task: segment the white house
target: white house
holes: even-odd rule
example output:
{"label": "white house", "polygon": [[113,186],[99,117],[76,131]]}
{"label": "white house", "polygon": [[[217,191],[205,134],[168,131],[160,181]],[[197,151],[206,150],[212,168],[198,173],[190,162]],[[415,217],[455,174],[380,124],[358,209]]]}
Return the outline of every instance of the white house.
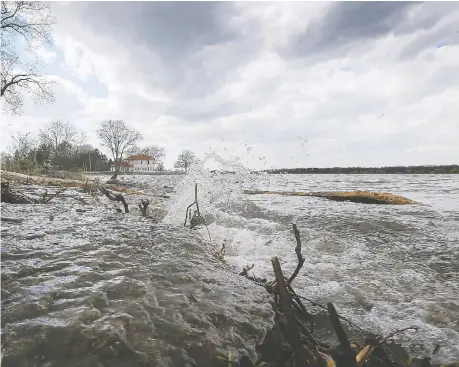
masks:
{"label": "white house", "polygon": [[[149,172],[157,170],[157,164],[153,163],[153,157],[148,155],[136,155],[128,157],[125,161],[120,163],[120,172]],[[115,171],[115,166],[114,163],[111,167],[111,171]]]}

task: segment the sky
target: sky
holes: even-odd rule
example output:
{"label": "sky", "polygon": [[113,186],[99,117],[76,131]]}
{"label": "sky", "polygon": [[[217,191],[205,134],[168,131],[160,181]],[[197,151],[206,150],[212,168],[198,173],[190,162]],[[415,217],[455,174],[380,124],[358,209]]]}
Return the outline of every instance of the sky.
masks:
{"label": "sky", "polygon": [[99,122],[108,119],[121,119],[141,132],[144,138],[138,146],[155,144],[166,148],[165,166],[170,169],[181,150],[190,149],[203,159],[206,153],[214,153],[226,160],[235,160],[252,169],[308,167],[413,165],[424,164],[453,164],[459,162],[459,2],[108,2],[53,2],[50,9],[57,20],[53,33],[53,44],[40,46],[38,52],[44,63],[43,72],[57,82],[53,88],[56,102],[49,106],[36,105],[27,99],[22,116],[0,116],[1,149],[8,147],[10,135],[16,131],[30,131],[33,135],[46,123],[54,119],[68,120],[88,136],[88,143],[101,147],[96,132]]}

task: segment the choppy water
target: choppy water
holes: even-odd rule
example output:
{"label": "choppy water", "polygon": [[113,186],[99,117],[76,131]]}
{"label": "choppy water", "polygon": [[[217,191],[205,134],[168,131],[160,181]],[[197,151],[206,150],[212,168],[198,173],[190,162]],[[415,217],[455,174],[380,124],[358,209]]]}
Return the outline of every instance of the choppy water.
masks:
{"label": "choppy water", "polygon": [[[234,175],[213,175],[201,168],[185,176],[125,176],[125,180],[143,189],[146,196],[171,196],[153,199],[154,220],[141,218],[135,211],[129,215],[114,213],[113,204],[103,199],[92,199],[85,205],[74,199],[63,197],[46,206],[28,205],[2,205],[2,216],[22,218],[22,223],[2,224],[2,336],[10,340],[6,350],[16,357],[21,353],[32,355],[38,351],[30,346],[23,351],[14,350],[11,343],[32,329],[52,330],[55,339],[61,335],[57,330],[73,327],[72,321],[87,317],[92,336],[111,335],[117,330],[117,341],[138,354],[157,355],[156,364],[163,365],[188,358],[204,361],[197,349],[222,348],[229,344],[243,354],[245,342],[253,346],[269,323],[270,313],[265,295],[242,278],[232,275],[248,264],[255,264],[253,271],[257,276],[272,278],[270,256],[279,255],[284,272],[289,273],[295,268],[294,239],[290,223],[297,223],[301,235],[306,263],[293,284],[297,292],[320,302],[334,302],[339,311],[363,327],[385,335],[396,329],[416,324],[420,331],[400,334],[398,340],[414,354],[424,354],[438,343],[442,346],[434,361],[441,362],[459,360],[459,178],[453,175],[257,175],[242,170]],[[311,197],[245,196],[241,190],[252,188],[275,190],[370,190],[396,193],[426,204],[405,206],[369,205],[330,201]],[[194,182],[198,182],[200,210],[213,220],[209,227],[211,244],[206,229],[191,231],[183,228],[185,208],[194,201]],[[225,241],[227,267],[223,267],[208,255],[208,248],[220,248]],[[147,347],[132,335],[140,330],[144,333],[150,327],[152,335]],[[170,337],[185,327],[182,337]],[[132,208],[138,197],[128,197]],[[42,346],[45,361],[50,352]],[[59,322],[64,325],[42,326]],[[251,335],[249,342],[240,339]],[[69,196],[85,194],[68,192]],[[178,351],[169,352],[179,345]]]}

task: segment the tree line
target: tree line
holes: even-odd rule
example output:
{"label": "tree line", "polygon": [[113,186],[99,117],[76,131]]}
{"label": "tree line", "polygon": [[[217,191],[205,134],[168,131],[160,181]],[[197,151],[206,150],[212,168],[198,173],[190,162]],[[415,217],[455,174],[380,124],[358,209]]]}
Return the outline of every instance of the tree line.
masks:
{"label": "tree line", "polygon": [[282,169],[272,169],[264,171],[265,172],[273,174],[454,174],[459,173],[459,165],[421,165],[419,166],[400,166],[378,167],[345,167],[323,168],[304,168]]}
{"label": "tree line", "polygon": [[[147,146],[143,148],[136,147],[138,142],[143,139],[142,134],[137,130],[129,126],[122,120],[106,120],[101,123],[97,131],[100,140],[103,146],[108,149],[111,153],[115,167],[115,177],[120,171],[120,166],[127,154],[130,155],[136,155],[141,154],[150,156],[152,162],[160,171],[164,170],[163,160],[165,156],[165,149],[154,145]],[[174,165],[175,169],[184,169],[186,172],[192,164],[197,161],[195,154],[189,150],[184,150],[179,155]]]}
{"label": "tree line", "polygon": [[[80,132],[68,121],[56,120],[47,124],[41,128],[37,137],[33,137],[30,133],[17,132],[12,138],[12,146],[9,153],[2,152],[1,159],[2,169],[19,172],[30,172],[54,170],[75,171],[109,171],[111,167],[115,166],[115,174],[119,174],[121,162],[129,156],[141,154],[150,156],[152,162],[158,171],[165,170],[163,161],[166,155],[165,148],[154,145],[140,147],[136,144],[143,138],[141,133],[127,124],[122,120],[107,120],[100,123],[97,133],[102,146],[110,152],[109,157],[95,147],[86,143],[86,136]],[[191,150],[184,150],[179,154],[173,168],[187,171],[192,164],[198,160]]]}
{"label": "tree line", "polygon": [[[39,71],[43,65],[37,50],[45,44],[51,44],[53,27],[57,20],[51,15],[49,4],[44,2],[26,1],[1,1],[0,38],[1,69],[0,74],[0,94],[3,112],[19,116],[23,111],[25,96],[31,97],[35,103],[54,103],[53,87],[54,81],[42,75]],[[77,133],[71,124],[61,121],[54,121],[40,131],[40,138],[34,138],[28,133],[17,133],[13,138],[13,150],[10,154],[2,153],[2,167],[17,170],[24,170],[24,167],[50,167],[68,170],[108,170],[113,162],[117,173],[125,154],[148,154],[160,169],[164,169],[162,161],[165,155],[164,149],[156,146],[139,148],[135,145],[142,137],[140,133],[128,126],[121,120],[108,120],[101,123],[98,134],[103,146],[111,152],[110,159],[97,149],[84,143],[84,136]],[[174,168],[187,170],[196,159],[193,152],[186,150],[179,155]]]}

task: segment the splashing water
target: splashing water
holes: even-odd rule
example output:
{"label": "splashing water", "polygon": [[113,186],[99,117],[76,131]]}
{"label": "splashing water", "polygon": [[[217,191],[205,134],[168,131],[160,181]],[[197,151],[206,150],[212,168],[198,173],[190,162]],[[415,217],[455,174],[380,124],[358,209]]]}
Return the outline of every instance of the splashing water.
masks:
{"label": "splashing water", "polygon": [[[294,284],[298,293],[321,302],[333,301],[344,315],[363,327],[385,335],[397,329],[413,325],[419,326],[419,332],[402,334],[395,338],[416,355],[427,355],[438,342],[442,347],[435,359],[442,362],[459,358],[459,225],[459,207],[458,182],[455,176],[440,176],[304,175],[273,175],[254,173],[234,162],[229,162],[213,155],[206,158],[216,160],[221,166],[220,170],[232,170],[234,174],[213,174],[205,169],[205,161],[196,166],[177,185],[165,219],[166,223],[183,225],[186,207],[194,201],[194,183],[198,183],[198,197],[201,213],[211,218],[209,226],[213,248],[218,249],[226,242],[226,261],[238,271],[248,264],[255,264],[253,271],[256,276],[272,278],[270,257],[279,256],[285,272],[290,274],[296,266],[295,242],[290,223],[295,222],[300,230],[306,262]],[[358,190],[389,191],[423,202],[429,205],[384,206],[326,201],[318,198],[278,197],[268,195],[252,196],[244,195],[242,190],[255,188],[270,190]],[[200,227],[198,234],[208,240],[206,229]]]}
{"label": "splashing water", "polygon": [[[113,202],[102,205],[104,198],[86,206],[73,199],[56,198],[49,206],[2,206],[2,215],[24,219],[21,224],[2,225],[2,293],[2,309],[10,320],[11,338],[18,338],[17,333],[25,330],[40,335],[43,327],[56,334],[56,340],[65,340],[65,332],[70,326],[51,325],[49,321],[94,317],[89,322],[88,329],[101,324],[118,330],[119,322],[112,318],[111,309],[136,322],[127,324],[131,344],[142,351],[141,340],[135,336],[159,325],[162,340],[191,325],[182,345],[170,340],[171,345],[162,346],[150,340],[145,347],[153,345],[167,355],[172,347],[181,348],[196,336],[191,329],[213,323],[213,315],[233,315],[225,321],[227,326],[240,317],[237,307],[244,307],[244,315],[250,318],[263,307],[263,316],[246,323],[261,327],[269,305],[259,289],[253,290],[246,280],[225,271],[217,273],[215,261],[206,258],[203,246],[218,250],[226,243],[225,259],[236,274],[247,264],[255,264],[251,274],[272,279],[271,256],[279,256],[284,272],[290,275],[296,266],[295,243],[291,222],[296,223],[301,235],[306,262],[294,282],[295,291],[321,303],[332,301],[340,312],[362,327],[384,335],[406,326],[417,325],[419,332],[398,334],[396,339],[415,355],[427,355],[437,343],[442,347],[432,360],[441,363],[459,359],[459,207],[458,177],[453,175],[272,175],[251,172],[237,162],[224,160],[214,154],[194,166],[186,176],[126,176],[125,180],[155,198],[151,205],[164,211],[159,224],[138,216],[113,213]],[[356,190],[389,191],[426,204],[405,206],[371,205],[329,201],[311,197],[278,197],[274,195],[243,195],[243,189],[326,191],[331,190]],[[190,230],[183,227],[186,207],[194,202],[194,183],[198,183],[199,210],[207,220],[211,241],[205,228]],[[211,173],[208,168],[212,166],[235,174]],[[212,285],[218,300],[207,299],[213,294],[206,289]],[[205,334],[207,342],[223,336],[214,334]],[[198,306],[184,296],[190,292],[190,299],[202,299]],[[154,196],[165,192],[171,195],[169,199]],[[128,197],[130,208],[138,198]],[[31,346],[28,334],[21,336]],[[249,296],[258,291],[257,298]],[[23,356],[18,348],[18,358]]]}

